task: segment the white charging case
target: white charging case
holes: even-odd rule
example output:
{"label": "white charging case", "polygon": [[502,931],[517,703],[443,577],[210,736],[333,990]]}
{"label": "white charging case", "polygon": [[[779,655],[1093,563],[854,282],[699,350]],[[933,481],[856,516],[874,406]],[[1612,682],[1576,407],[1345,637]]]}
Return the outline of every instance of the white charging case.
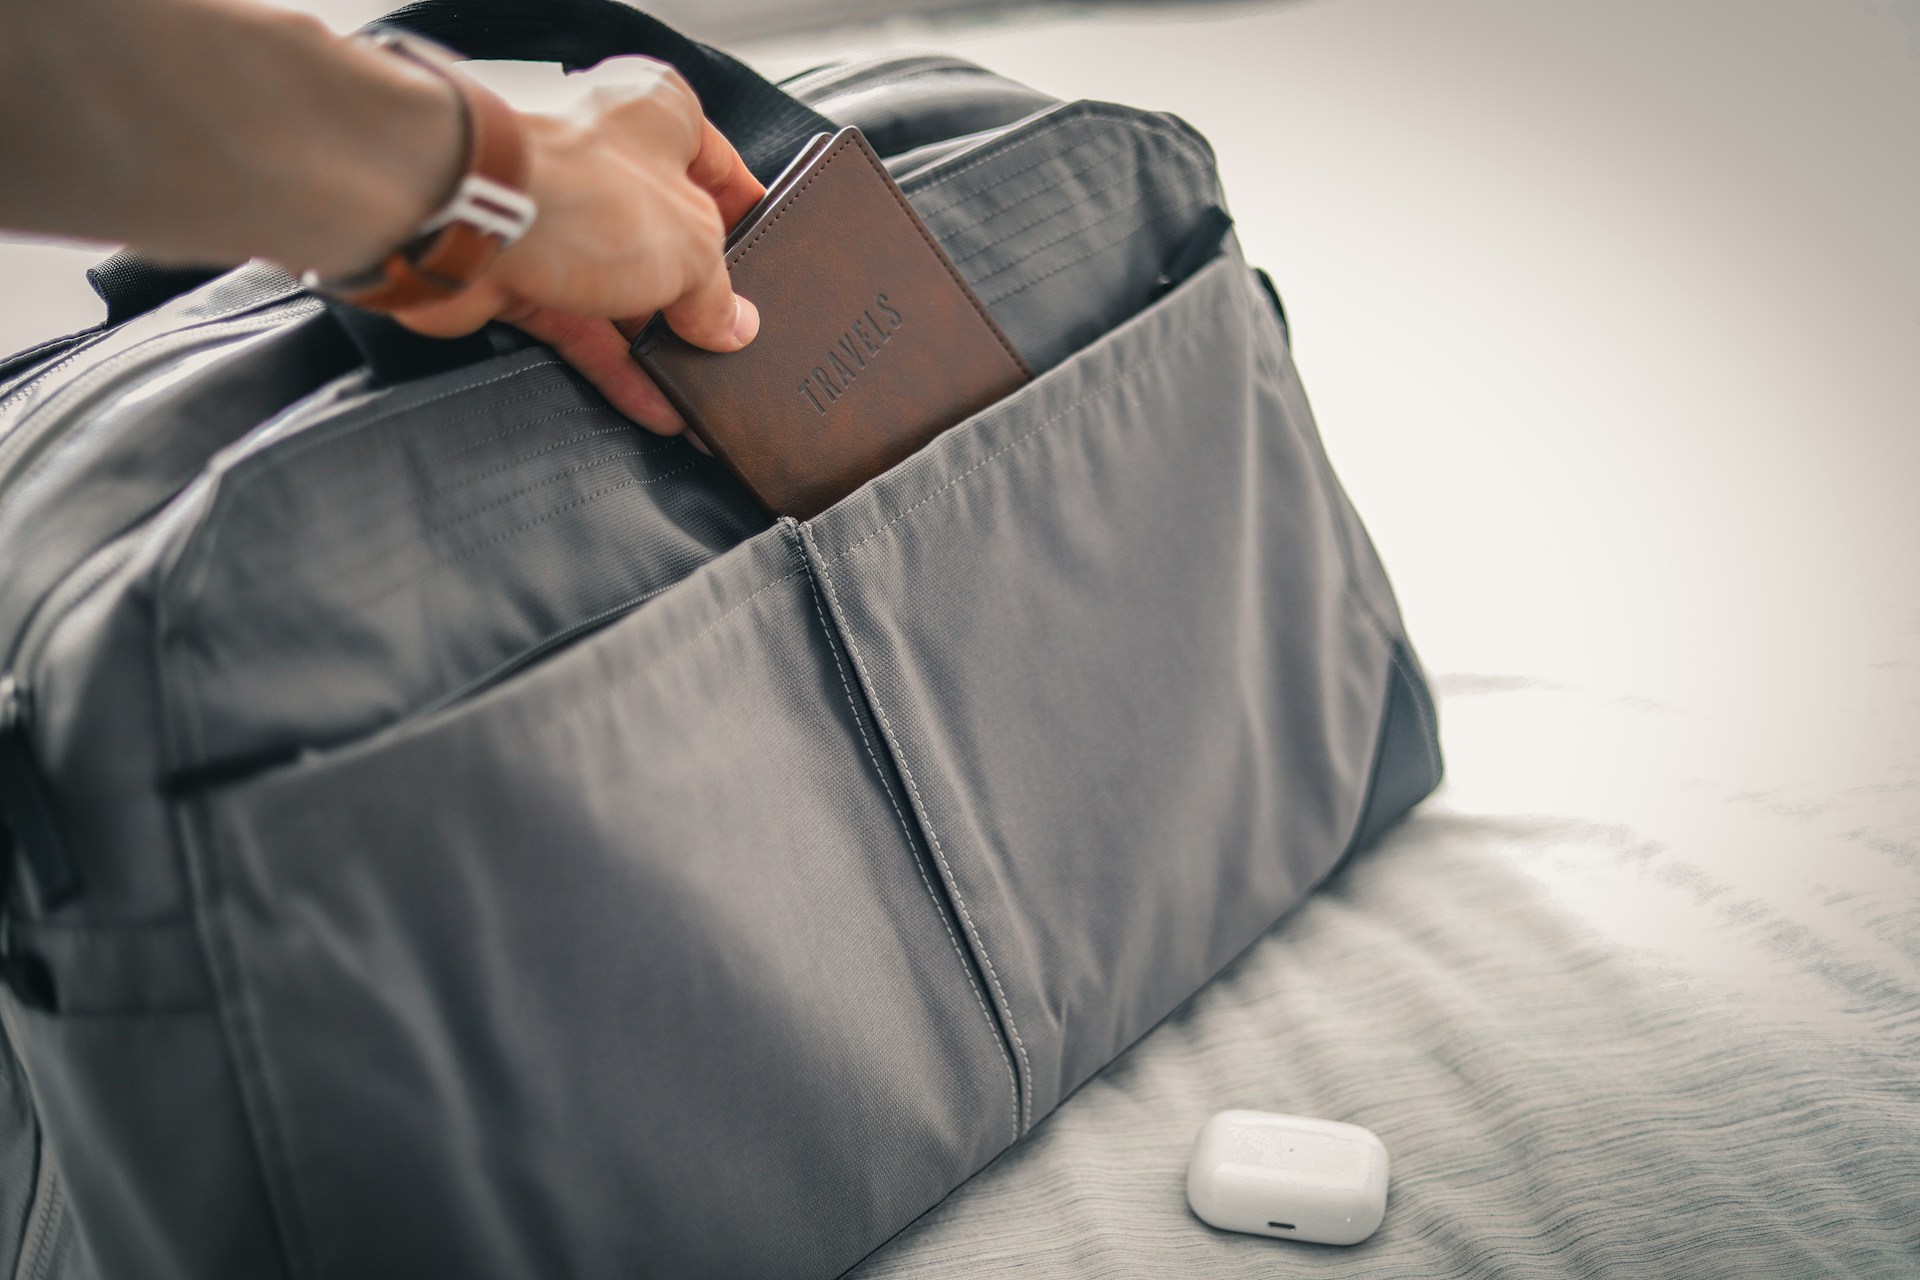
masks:
{"label": "white charging case", "polygon": [[1226,1230],[1335,1245],[1354,1245],[1371,1236],[1384,1219],[1390,1160],[1383,1142],[1372,1131],[1352,1124],[1258,1111],[1228,1110],[1211,1116],[1196,1140],[1188,1172],[1187,1193],[1192,1212],[1210,1225]]}

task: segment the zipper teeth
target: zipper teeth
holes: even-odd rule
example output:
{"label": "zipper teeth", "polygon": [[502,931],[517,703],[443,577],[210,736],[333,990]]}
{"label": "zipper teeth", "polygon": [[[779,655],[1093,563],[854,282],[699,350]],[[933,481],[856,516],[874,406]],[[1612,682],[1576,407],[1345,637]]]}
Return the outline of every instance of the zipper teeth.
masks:
{"label": "zipper teeth", "polygon": [[[59,405],[60,397],[103,385],[105,381],[100,375],[107,369],[148,362],[204,340],[292,318],[275,308],[271,315],[262,315],[252,308],[240,315],[198,322],[186,328],[155,335],[109,357],[71,386],[55,390],[42,419],[34,424],[23,423],[0,438],[0,477],[23,455],[58,433],[71,415]],[[13,391],[0,406],[29,394],[35,384],[87,348],[85,343],[80,351],[75,351]],[[4,495],[10,487],[0,478],[0,495]],[[283,298],[262,305],[272,307],[289,299]]]}
{"label": "zipper teeth", "polygon": [[[110,577],[129,557],[140,534],[151,524],[150,519],[134,526],[94,550],[34,603],[25,622],[8,643],[5,662],[0,667],[16,674],[9,679],[24,679],[27,668],[59,621]],[[163,358],[184,345],[197,345],[200,340],[215,339],[257,328],[264,331],[289,317],[276,311],[271,317],[252,313],[158,336],[114,358],[129,357],[138,352],[148,357]],[[67,414],[53,414],[34,435],[39,441],[51,438],[66,424]],[[15,486],[0,485],[0,499],[17,492],[40,470],[36,467],[31,475],[19,477]],[[6,446],[16,443],[12,438],[0,442],[0,473],[4,473],[11,455]],[[13,454],[28,447],[20,444]]]}
{"label": "zipper teeth", "polygon": [[28,663],[35,658],[56,624],[102,585],[129,557],[138,535],[146,526],[142,524],[113,539],[92,553],[41,598],[16,637],[3,667],[19,675],[9,678],[24,679]]}
{"label": "zipper teeth", "polygon": [[[94,345],[113,336],[122,326],[107,326],[103,323],[98,330],[58,356],[48,365],[29,374],[0,395],[0,412],[29,393],[34,386],[81,356]],[[265,295],[239,302],[216,314],[188,318],[185,328],[195,328],[249,314],[299,296],[299,287],[280,287],[276,292],[268,285],[269,275],[258,282],[268,290]],[[148,343],[181,331],[176,328],[136,342],[119,355],[126,355],[145,347]],[[240,267],[234,274],[253,271],[252,267]],[[136,323],[142,317],[135,317],[125,323]]]}

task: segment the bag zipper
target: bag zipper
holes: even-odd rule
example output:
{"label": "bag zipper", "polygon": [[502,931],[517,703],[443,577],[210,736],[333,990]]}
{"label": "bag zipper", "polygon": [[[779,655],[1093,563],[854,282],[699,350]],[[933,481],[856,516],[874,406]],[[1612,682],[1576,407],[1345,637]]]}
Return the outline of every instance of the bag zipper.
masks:
{"label": "bag zipper", "polygon": [[[40,909],[49,910],[72,898],[81,887],[77,868],[59,831],[49,788],[34,759],[29,733],[31,708],[25,692],[11,672],[0,674],[0,818],[6,830],[5,840],[11,854],[23,859],[32,879]],[[0,900],[0,913],[6,905]]]}
{"label": "bag zipper", "polygon": [[[303,310],[262,317],[255,309],[240,315],[201,322],[149,338],[107,358],[109,362],[125,359],[133,366],[167,356],[184,347],[189,347],[213,337],[224,337],[256,325],[264,329],[307,312]],[[44,416],[31,423],[24,423],[9,431],[0,430],[0,497],[11,488],[12,472],[21,460],[55,439],[70,426],[74,414],[62,407],[44,409]],[[64,362],[58,361],[34,374],[11,391],[1,405],[26,396],[35,384]],[[56,401],[63,391],[54,391]]]}

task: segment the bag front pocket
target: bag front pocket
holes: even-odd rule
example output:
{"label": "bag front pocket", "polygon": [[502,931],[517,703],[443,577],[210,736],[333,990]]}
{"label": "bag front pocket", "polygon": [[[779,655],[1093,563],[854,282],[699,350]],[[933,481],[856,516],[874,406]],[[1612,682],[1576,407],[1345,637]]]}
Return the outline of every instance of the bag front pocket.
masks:
{"label": "bag front pocket", "polygon": [[1274,317],[1231,239],[1224,252],[1161,300],[809,524],[804,538],[911,805],[1010,1031],[1032,1123],[1214,973],[1326,873],[1347,845],[1357,821],[1386,691],[1392,631],[1354,596],[1341,497],[1324,479],[1318,441]]}
{"label": "bag front pocket", "polygon": [[326,1276],[824,1276],[838,1274],[1010,1143],[1018,1126],[1013,1067],[942,907],[789,531],[775,528],[721,557],[647,606],[462,705],[193,802],[192,842],[219,990],[296,1273]]}

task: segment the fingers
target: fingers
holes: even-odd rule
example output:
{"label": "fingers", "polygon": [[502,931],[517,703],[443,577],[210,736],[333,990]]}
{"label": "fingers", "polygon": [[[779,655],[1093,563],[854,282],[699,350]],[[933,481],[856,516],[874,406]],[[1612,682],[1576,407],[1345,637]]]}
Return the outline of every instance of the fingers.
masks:
{"label": "fingers", "polygon": [[640,425],[661,435],[674,436],[685,430],[685,422],[657,386],[628,354],[628,344],[610,321],[593,319],[545,309],[534,311],[514,321],[515,326],[548,345],[592,384],[616,410]]}
{"label": "fingers", "polygon": [[713,198],[720,211],[723,225],[730,229],[749,212],[765,193],[765,188],[751,172],[734,147],[711,122],[703,119],[699,145],[687,169],[688,177]]}
{"label": "fingers", "polygon": [[745,346],[756,336],[759,328],[759,313],[751,302],[734,294],[724,262],[715,257],[686,293],[662,309],[666,322],[677,334],[694,345],[714,352],[732,352]]}
{"label": "fingers", "polygon": [[726,233],[765,192],[729,141],[703,116],[698,98],[676,70],[652,59],[624,58],[603,62],[566,116],[522,116],[530,160],[529,191],[540,211],[529,232],[497,258],[482,279],[456,297],[396,312],[398,322],[429,336],[454,337],[475,331],[492,319],[512,323],[553,346],[627,416],[669,434],[683,429],[679,417],[627,354],[627,343],[639,322],[610,320],[658,311],[681,338],[706,350],[731,353],[753,340],[761,323],[756,307],[733,294],[721,247]]}

